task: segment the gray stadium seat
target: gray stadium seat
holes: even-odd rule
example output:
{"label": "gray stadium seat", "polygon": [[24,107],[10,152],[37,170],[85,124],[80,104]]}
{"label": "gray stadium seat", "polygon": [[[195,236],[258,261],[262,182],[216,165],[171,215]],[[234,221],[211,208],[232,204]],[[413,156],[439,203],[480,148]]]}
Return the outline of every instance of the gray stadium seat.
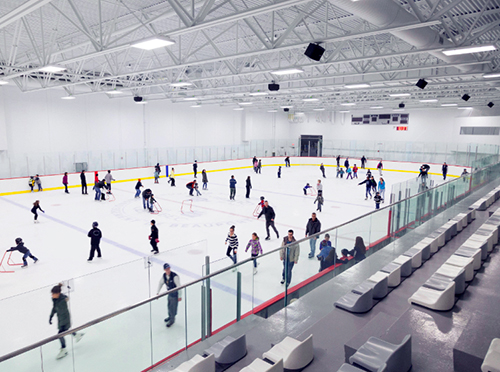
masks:
{"label": "gray stadium seat", "polygon": [[225,337],[225,338],[204,351],[206,355],[214,354],[216,363],[221,364],[233,364],[244,357],[247,353],[246,340],[246,335],[242,335],[236,339],[230,336]]}
{"label": "gray stadium seat", "polygon": [[411,275],[413,270],[412,269],[412,257],[407,256],[403,255],[401,255],[392,261],[392,262],[401,266],[401,277],[407,277]]}
{"label": "gray stadium seat", "polygon": [[307,339],[302,342],[288,336],[278,344],[274,345],[271,349],[263,354],[263,358],[270,360],[275,363],[277,363],[281,360],[283,360],[283,367],[287,370],[301,370],[311,363],[314,357],[313,342],[313,335],[311,334]]}
{"label": "gray stadium seat", "polygon": [[201,356],[197,354],[191,359],[183,363],[172,372],[215,372],[215,358],[213,354],[206,357]]}
{"label": "gray stadium seat", "polygon": [[259,358],[256,358],[251,364],[244,368],[239,371],[242,372],[283,372],[284,370],[283,365],[283,361],[282,359],[277,362],[273,364],[267,362]]}
{"label": "gray stadium seat", "polygon": [[448,277],[455,281],[455,294],[463,294],[466,288],[465,273],[465,269],[457,266],[453,266],[445,263],[436,271],[435,275],[440,275]]}
{"label": "gray stadium seat", "polygon": [[382,268],[379,272],[384,273],[388,278],[388,287],[391,287],[390,288],[399,286],[399,285],[401,281],[401,266],[397,264],[391,262]]}
{"label": "gray stadium seat", "polygon": [[381,299],[388,295],[388,281],[387,277],[381,277],[380,281],[375,281],[370,278],[366,280],[359,286],[354,289],[353,292],[358,293],[362,293],[366,292],[366,289],[372,289],[373,291],[372,293],[373,299]]}
{"label": "gray stadium seat", "polygon": [[372,372],[377,372],[381,371],[388,372],[406,372],[410,370],[412,364],[411,357],[411,335],[407,335],[399,345],[395,345],[374,337],[370,337],[366,343],[353,355],[349,358],[349,362],[355,366],[359,366]]}
{"label": "gray stadium seat", "polygon": [[500,372],[500,338],[496,338],[491,341],[490,346],[485,357],[481,367],[481,372]]}
{"label": "gray stadium seat", "polygon": [[345,363],[344,363],[337,372],[365,372],[365,370],[361,369],[358,368],[352,365]]}
{"label": "gray stadium seat", "polygon": [[455,281],[450,281],[447,286],[444,290],[437,290],[422,286],[409,298],[408,302],[411,304],[416,304],[428,308],[432,310],[441,311],[448,311],[452,309],[455,303]]}
{"label": "gray stadium seat", "polygon": [[[373,306],[373,289],[368,286],[361,286],[361,285],[355,288],[358,290],[356,293],[354,290],[348,293],[335,302],[334,305],[339,308],[346,310],[353,313],[364,313],[370,310]],[[363,289],[364,292],[359,291]]]}

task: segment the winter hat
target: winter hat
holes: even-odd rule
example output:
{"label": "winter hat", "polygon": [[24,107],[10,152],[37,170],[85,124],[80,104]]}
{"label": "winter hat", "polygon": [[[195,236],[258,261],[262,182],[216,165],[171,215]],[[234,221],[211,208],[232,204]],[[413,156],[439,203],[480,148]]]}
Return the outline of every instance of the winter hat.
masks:
{"label": "winter hat", "polygon": [[19,237],[15,239],[16,244],[20,244],[22,242],[22,238],[19,238]]}
{"label": "winter hat", "polygon": [[92,224],[93,227],[97,227],[98,226],[98,222],[96,221],[95,220]]}
{"label": "winter hat", "polygon": [[265,199],[263,195],[262,197],[261,195],[260,200],[264,200]]}
{"label": "winter hat", "polygon": [[163,266],[163,268],[164,270],[171,267],[170,266],[168,263],[167,264],[166,262]]}
{"label": "winter hat", "polygon": [[150,221],[152,222],[150,223],[155,224],[155,220],[154,219]]}
{"label": "winter hat", "polygon": [[138,181],[141,181],[141,179],[138,179]]}

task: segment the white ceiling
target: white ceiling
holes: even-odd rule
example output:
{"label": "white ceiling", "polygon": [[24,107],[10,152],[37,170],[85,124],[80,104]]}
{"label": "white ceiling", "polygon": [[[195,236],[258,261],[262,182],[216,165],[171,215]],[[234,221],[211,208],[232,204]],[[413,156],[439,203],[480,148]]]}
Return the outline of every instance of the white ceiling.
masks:
{"label": "white ceiling", "polygon": [[[444,103],[457,103],[462,106],[483,107],[490,101],[500,101],[500,79],[485,79],[482,74],[497,70],[500,53],[495,51],[447,59],[440,51],[449,47],[482,44],[500,45],[500,0],[364,0],[354,3],[349,0],[290,0],[284,1],[248,0],[1,0],[0,6],[0,78],[26,92],[50,89],[65,89],[61,96],[97,94],[112,90],[124,91],[121,95],[110,95],[110,99],[129,99],[133,96],[141,96],[147,101],[166,99],[182,103],[186,97],[196,97],[198,103],[237,106],[238,102],[251,101],[255,109],[268,109],[286,105],[305,111],[321,107],[331,110],[342,109],[341,103],[356,103],[356,108],[368,108],[375,105],[395,109],[401,101],[408,107],[439,107]],[[132,48],[131,43],[157,35],[166,36],[175,41],[175,45],[149,51]],[[303,55],[310,42],[319,42],[327,50],[318,63]],[[305,73],[275,77],[270,71],[299,66]],[[388,15],[399,12],[389,24],[369,9],[374,6],[383,7]],[[440,37],[443,44],[414,42],[422,32]],[[249,96],[250,92],[268,92],[267,85],[273,80],[281,85],[279,91],[263,96]],[[65,72],[52,74],[40,72],[39,68],[50,64],[65,66]],[[370,88],[348,89],[344,85],[369,82]],[[178,81],[192,82],[192,86],[181,88],[168,85]],[[420,77],[429,83],[424,90],[414,87]],[[390,97],[395,93],[411,93],[410,97]],[[420,103],[421,99],[438,99],[437,103]],[[466,104],[460,97],[466,93],[472,97]],[[319,98],[313,102],[303,102],[308,97]]]}

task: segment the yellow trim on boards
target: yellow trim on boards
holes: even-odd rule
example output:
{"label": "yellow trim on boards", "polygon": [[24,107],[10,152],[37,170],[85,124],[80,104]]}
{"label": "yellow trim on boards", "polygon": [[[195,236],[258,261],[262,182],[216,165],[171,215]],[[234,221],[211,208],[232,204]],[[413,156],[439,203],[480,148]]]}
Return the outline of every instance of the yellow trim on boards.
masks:
{"label": "yellow trim on boards", "polygon": [[[241,166],[243,167],[221,168],[223,169],[208,170],[205,172],[209,173],[226,171],[233,170],[239,170],[244,169],[253,168],[253,166]],[[20,191],[16,191],[0,193],[0,196],[4,196],[20,194],[31,193],[31,190],[24,190]],[[419,173],[418,171],[402,170],[384,169],[383,171],[395,172],[414,173]],[[138,179],[136,178],[132,179],[129,179],[113,181],[115,183],[134,182]],[[60,190],[64,189],[64,185],[59,187],[54,187],[43,189],[45,191],[49,191]],[[321,164],[295,164],[292,166],[315,166],[319,167]],[[268,167],[275,166],[273,167],[283,166],[283,164],[266,164],[262,167]],[[188,173],[180,173],[174,176],[185,176],[194,174],[190,172]],[[68,188],[80,188],[82,185],[69,185]],[[141,179],[147,180],[155,178],[153,177],[142,177]],[[336,168],[336,165],[323,164],[327,167],[332,167]],[[431,173],[429,174],[441,176],[443,174],[435,173]],[[457,178],[460,176],[452,175],[447,176]],[[374,171],[378,169],[375,168],[364,168],[369,169]],[[166,178],[166,176],[164,175],[158,178]],[[200,174],[202,172],[197,172]]]}

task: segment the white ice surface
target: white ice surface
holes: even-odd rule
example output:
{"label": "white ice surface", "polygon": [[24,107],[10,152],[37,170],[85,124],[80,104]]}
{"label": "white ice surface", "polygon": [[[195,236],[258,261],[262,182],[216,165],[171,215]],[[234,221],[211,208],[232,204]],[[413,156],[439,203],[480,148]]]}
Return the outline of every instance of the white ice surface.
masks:
{"label": "white ice surface", "polygon": [[[306,223],[315,208],[313,196],[304,196],[302,189],[307,182],[315,186],[319,178],[324,185],[325,206],[318,216],[324,229],[338,225],[373,210],[374,200],[364,200],[365,187],[356,185],[364,179],[364,171],[360,170],[358,180],[335,179],[334,168],[327,168],[327,178],[323,180],[317,167],[282,167],[282,179],[276,178],[277,167],[264,167],[259,176],[250,169],[209,173],[208,191],[200,190],[203,195],[190,197],[185,186],[193,178],[186,176],[176,178],[177,187],[170,187],[163,177],[158,185],[149,180],[142,183],[152,190],[164,211],[154,216],[142,209],[142,199],[134,199],[134,182],[113,184],[114,202],[96,202],[90,186],[88,195],[81,195],[80,188],[71,188],[69,195],[56,191],[0,197],[1,246],[6,249],[13,246],[15,237],[22,237],[26,245],[40,260],[35,266],[29,258],[29,267],[25,269],[4,265],[5,269],[14,270],[14,274],[0,274],[0,356],[57,333],[56,326],[47,324],[51,308],[50,288],[61,281],[69,281],[73,291],[69,293],[73,327],[154,295],[162,272],[161,263],[169,262],[185,283],[200,277],[206,254],[212,260],[212,272],[230,265],[224,242],[229,226],[235,225],[240,244],[239,259],[248,258],[251,252],[244,253],[244,248],[254,231],[259,234],[264,252],[277,248],[280,242],[271,230],[272,241],[265,241],[265,222],[254,217],[253,212],[262,194],[276,211],[276,226],[283,237],[289,228],[294,230],[297,239],[304,237]],[[174,352],[200,338],[200,284],[183,293],[175,326],[166,330],[163,320],[166,315],[166,298],[151,303],[153,352],[150,348],[150,306],[140,308],[90,328],[82,341],[75,346],[75,353],[64,360],[55,362],[59,343],[43,347],[45,370],[64,371],[63,364],[74,362],[83,372],[99,363],[99,370],[105,370],[104,366],[114,369],[118,358],[132,370],[140,370]],[[253,276],[251,262],[238,269],[243,275],[243,313],[250,311],[253,307],[283,292],[284,286],[280,285],[282,266],[277,253],[260,259],[257,275]],[[230,271],[212,280],[213,314],[213,329],[217,329],[236,318],[236,272]],[[388,213],[382,213],[376,218],[365,219],[339,230],[332,238],[337,249],[351,248],[355,235],[362,235],[367,245],[387,233]],[[292,286],[318,272],[319,265],[316,260],[308,260],[309,243],[301,244],[301,258],[293,271]],[[12,371],[12,364],[16,362],[16,371],[40,371],[40,350],[0,364],[0,371]],[[86,262],[89,251],[88,231],[93,221],[98,221],[104,238],[100,245],[104,256],[90,264]],[[156,219],[160,234],[160,255],[153,257],[153,266],[148,270],[143,259],[151,253],[148,238],[151,218]],[[123,356],[123,349],[116,349],[117,359],[113,358],[113,343],[129,340],[132,334],[140,343],[130,343],[130,352],[144,357],[129,358]],[[388,200],[391,184],[416,177],[409,173],[384,172]],[[40,223],[34,225],[30,207],[37,198],[46,212],[39,215]],[[231,173],[238,180],[236,200],[230,202],[228,184]],[[182,201],[193,198],[193,212],[180,212]],[[253,187],[250,199],[245,198],[245,178],[251,176]],[[13,260],[18,263],[22,261],[19,253],[14,251]],[[185,311],[189,320],[185,330]]]}

